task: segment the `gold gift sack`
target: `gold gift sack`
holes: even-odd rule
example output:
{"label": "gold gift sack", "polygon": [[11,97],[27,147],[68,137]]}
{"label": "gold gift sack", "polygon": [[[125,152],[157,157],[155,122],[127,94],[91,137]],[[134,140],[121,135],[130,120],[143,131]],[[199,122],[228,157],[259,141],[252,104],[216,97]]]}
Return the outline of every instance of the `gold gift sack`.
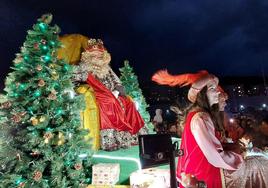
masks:
{"label": "gold gift sack", "polygon": [[87,138],[91,138],[92,140],[92,149],[94,150],[98,150],[100,147],[100,127],[99,110],[96,101],[93,89],[88,85],[85,84],[80,86],[76,89],[77,93],[82,94],[85,96],[86,104],[86,109],[81,113],[83,125],[84,128],[89,130],[90,131]]}
{"label": "gold gift sack", "polygon": [[89,39],[88,37],[78,34],[66,34],[68,35],[64,35],[59,38],[63,46],[63,47],[58,50],[58,58],[66,60],[69,64],[76,64],[80,61],[81,55],[81,54],[87,46],[87,43]]}

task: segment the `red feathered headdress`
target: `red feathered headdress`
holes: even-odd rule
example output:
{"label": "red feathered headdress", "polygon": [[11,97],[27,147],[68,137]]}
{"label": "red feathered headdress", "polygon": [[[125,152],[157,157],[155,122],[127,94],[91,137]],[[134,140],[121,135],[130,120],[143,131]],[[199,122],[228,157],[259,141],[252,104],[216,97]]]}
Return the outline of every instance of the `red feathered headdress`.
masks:
{"label": "red feathered headdress", "polygon": [[167,72],[167,70],[161,70],[157,72],[152,76],[152,80],[161,85],[178,86],[182,87],[184,86],[191,85],[198,80],[203,77],[209,75],[209,73],[205,70],[200,71],[196,73],[188,73],[177,75],[172,75]]}
{"label": "red feathered headdress", "polygon": [[200,71],[196,73],[189,73],[177,75],[171,75],[166,71],[168,70],[161,70],[157,72],[152,76],[152,80],[161,85],[178,86],[182,87],[184,86],[191,85],[191,87],[188,92],[188,98],[193,104],[196,100],[197,95],[201,90],[203,87],[208,86],[208,87],[213,86],[217,87],[218,85],[218,79],[215,75],[210,74],[205,70]]}

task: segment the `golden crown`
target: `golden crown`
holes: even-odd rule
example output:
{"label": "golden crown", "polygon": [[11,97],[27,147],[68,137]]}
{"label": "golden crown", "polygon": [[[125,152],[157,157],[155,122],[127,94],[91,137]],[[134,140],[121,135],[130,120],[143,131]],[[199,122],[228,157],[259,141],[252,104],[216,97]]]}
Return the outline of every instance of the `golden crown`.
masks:
{"label": "golden crown", "polygon": [[102,52],[106,50],[106,48],[105,48],[102,40],[100,39],[89,39],[88,42],[88,48],[87,46],[86,51],[100,51]]}

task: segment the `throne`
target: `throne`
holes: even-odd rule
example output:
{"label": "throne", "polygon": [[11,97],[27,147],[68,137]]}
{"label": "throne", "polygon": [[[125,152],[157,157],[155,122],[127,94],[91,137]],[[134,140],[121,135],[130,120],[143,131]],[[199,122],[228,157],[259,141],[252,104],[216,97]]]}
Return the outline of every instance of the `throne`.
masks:
{"label": "throne", "polygon": [[[100,124],[98,107],[96,103],[96,101],[93,89],[89,86],[89,85],[85,84],[76,88],[76,92],[85,96],[86,108],[81,114],[83,127],[90,130],[89,135],[88,133],[87,138],[91,138],[92,140],[92,149],[95,150],[99,150],[100,146],[100,131],[99,126]],[[59,38],[63,45],[63,47],[59,49],[58,54],[58,58],[63,59],[70,64],[75,65],[79,63],[81,56],[81,54],[87,46],[87,43],[89,39],[88,37],[78,34],[69,34],[67,35],[63,35],[63,36]]]}

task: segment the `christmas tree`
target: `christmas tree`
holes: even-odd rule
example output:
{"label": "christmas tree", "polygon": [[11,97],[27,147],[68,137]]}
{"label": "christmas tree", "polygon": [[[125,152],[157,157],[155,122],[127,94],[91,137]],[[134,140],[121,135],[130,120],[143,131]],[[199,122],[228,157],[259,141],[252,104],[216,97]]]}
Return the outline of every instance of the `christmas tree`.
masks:
{"label": "christmas tree", "polygon": [[151,131],[153,130],[153,126],[150,122],[150,115],[147,109],[149,106],[146,102],[146,101],[139,86],[138,78],[137,77],[134,73],[133,68],[129,65],[129,61],[125,60],[124,63],[124,67],[123,67],[119,69],[121,74],[120,79],[125,88],[126,94],[132,97],[132,98],[135,102],[137,110],[138,110],[145,122],[147,128]]}
{"label": "christmas tree", "polygon": [[81,128],[80,112],[83,110],[84,100],[83,96],[75,96],[73,90],[74,86],[71,80],[73,68],[62,60],[57,59],[57,50],[61,45],[58,39],[58,35],[60,31],[58,26],[50,26],[52,19],[52,15],[47,14],[42,16],[28,33],[20,53],[16,55],[12,69],[14,70],[6,78],[5,96],[1,95],[0,106],[1,110],[0,115],[1,126],[0,152],[0,175],[1,187],[32,187],[36,188],[65,187],[82,187],[87,185],[91,180],[91,158],[92,152],[90,142],[84,138],[89,132]]}

